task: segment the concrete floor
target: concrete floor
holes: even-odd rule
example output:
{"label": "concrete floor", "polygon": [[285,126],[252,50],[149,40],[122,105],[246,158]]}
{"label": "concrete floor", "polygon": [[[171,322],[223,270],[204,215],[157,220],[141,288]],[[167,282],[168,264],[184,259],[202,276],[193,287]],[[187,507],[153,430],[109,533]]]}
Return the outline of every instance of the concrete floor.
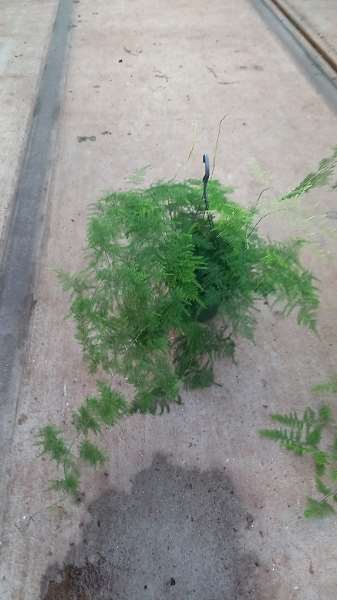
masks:
{"label": "concrete floor", "polygon": [[[293,319],[284,322],[277,313],[262,312],[255,345],[239,342],[237,365],[217,364],[217,381],[223,385],[205,392],[185,393],[184,405],[161,417],[134,416],[103,437],[110,458],[105,472],[84,473],[85,502],[78,506],[60,502],[46,490],[51,466],[35,456],[34,434],[49,418],[68,427],[73,408],[96,384],[86,371],[71,323],[63,321],[69,304],[53,273],[55,266],[74,271],[82,264],[86,221],[91,203],[109,190],[128,187],[130,178],[143,169],[146,184],[159,179],[195,177],[202,175],[202,152],[213,153],[219,121],[226,114],[217,156],[216,177],[236,187],[235,197],[245,204],[254,202],[262,188],[269,187],[265,204],[297,182],[335,145],[337,118],[248,0],[215,0],[210,4],[182,0],[133,3],[77,0],[74,4],[70,59],[59,122],[56,156],[45,200],[48,206],[45,241],[38,265],[39,273],[13,441],[8,460],[9,492],[1,541],[0,597],[4,600],[95,598],[131,600],[191,599],[200,600],[336,600],[336,519],[310,523],[301,518],[305,497],[312,492],[312,468],[257,437],[257,429],[268,424],[267,414],[317,404],[309,389],[336,369],[336,247],[320,224],[319,216],[334,207],[335,197],[320,190],[306,200],[303,210],[273,216],[264,223],[264,232],[277,239],[295,233],[319,236],[320,251],[307,250],[306,261],[319,277],[322,294],[318,338],[296,326]],[[50,20],[45,19],[45,36],[50,30]],[[123,382],[116,377],[114,383],[123,389]]]}
{"label": "concrete floor", "polygon": [[5,225],[11,208],[11,200],[14,193],[20,162],[24,148],[38,86],[53,23],[57,4],[57,0],[32,0],[28,1],[16,0],[11,2],[3,0],[0,7],[0,187],[1,191],[0,204],[0,254]]}
{"label": "concrete floor", "polygon": [[336,3],[330,0],[283,0],[285,5],[289,9],[295,14],[300,21],[314,36],[327,51],[337,60],[337,7]]}

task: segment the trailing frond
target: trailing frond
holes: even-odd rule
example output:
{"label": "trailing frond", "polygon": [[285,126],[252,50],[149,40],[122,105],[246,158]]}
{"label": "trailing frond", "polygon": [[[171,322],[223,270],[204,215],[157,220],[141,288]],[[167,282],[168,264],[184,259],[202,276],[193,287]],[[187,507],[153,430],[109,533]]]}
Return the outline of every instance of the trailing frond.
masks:
{"label": "trailing frond", "polygon": [[325,473],[326,467],[329,461],[329,458],[327,453],[321,450],[315,450],[312,454],[314,461],[316,474],[319,476],[323,475]]}
{"label": "trailing frond", "polygon": [[314,499],[309,497],[307,500],[307,507],[304,512],[304,516],[307,518],[321,518],[331,516],[335,512],[333,507],[329,503],[325,501],[318,501]]}
{"label": "trailing frond", "polygon": [[324,405],[320,407],[318,415],[319,415],[319,419],[320,423],[324,426],[327,425],[332,422],[332,411],[329,405]]}
{"label": "trailing frond", "polygon": [[64,478],[50,481],[50,489],[52,489],[59,492],[63,492],[68,494],[74,497],[76,497],[79,492],[80,477],[77,471],[73,470],[65,473]]}
{"label": "trailing frond", "polygon": [[170,403],[174,402],[179,403],[180,401],[179,395],[180,383],[170,364],[166,362],[165,357],[158,356],[156,361],[151,364],[147,363],[139,366],[138,374],[129,381],[134,382],[136,388],[136,392],[132,407],[132,412],[137,412],[155,414],[159,408],[161,415],[166,409],[168,412]]}
{"label": "trailing frond", "polygon": [[[337,435],[335,435],[334,442],[329,449],[325,443],[323,450],[321,446],[322,434],[332,422],[332,412],[329,406],[323,405],[316,411],[306,408],[301,418],[295,411],[285,415],[275,414],[271,416],[273,421],[280,423],[283,427],[279,429],[264,429],[259,432],[264,437],[277,442],[283,447],[299,455],[310,454],[313,460],[315,471],[315,480],[317,491],[324,496],[320,502],[309,498],[305,516],[310,517],[319,517],[326,516],[334,510],[326,501],[328,497],[337,498],[337,490],[333,488],[337,479]],[[333,485],[331,487],[321,478],[330,479]]]}
{"label": "trailing frond", "polygon": [[284,430],[271,430],[263,429],[258,433],[263,437],[279,442],[280,445],[293,452],[296,454],[301,455],[306,451],[306,446],[301,441],[300,436],[297,431],[291,430],[290,431]]}
{"label": "trailing frond", "polygon": [[[274,438],[269,435],[270,438],[277,440],[288,449],[300,454],[304,452],[317,447],[321,439],[321,433],[322,427],[328,423],[330,418],[330,413],[328,407],[324,406],[319,410],[317,414],[309,408],[305,410],[302,418],[299,418],[295,410],[287,415],[275,414],[271,415],[271,419],[285,426],[288,429],[276,430],[272,430]],[[268,430],[263,430],[262,436],[268,437]]]}
{"label": "trailing frond", "polygon": [[283,414],[285,415],[277,414],[272,414],[271,417],[272,420],[280,423],[288,427],[293,428],[297,428],[302,429],[304,425],[304,420],[300,420],[298,417],[297,413],[295,411],[288,414]]}
{"label": "trailing frond", "polygon": [[316,487],[319,492],[325,496],[331,495],[332,491],[322,480],[319,476],[316,476],[316,481],[315,479],[316,485]]}
{"label": "trailing frond", "polygon": [[101,465],[105,461],[105,457],[102,451],[95,445],[88,440],[84,440],[80,446],[80,458],[85,461],[94,466]]}
{"label": "trailing frond", "polygon": [[337,162],[337,146],[332,153],[331,156],[320,161],[319,165],[316,171],[308,174],[299,185],[280,199],[284,200],[292,198],[296,199],[298,198],[312,189],[328,185],[334,172]]}
{"label": "trailing frond", "polygon": [[103,424],[111,426],[113,425],[124,416],[128,414],[129,410],[128,404],[121,394],[110,388],[107,384],[100,382],[97,384],[99,393],[96,397],[91,397],[87,399],[87,408],[89,413],[94,414],[96,418],[100,420]]}
{"label": "trailing frond", "polygon": [[49,454],[51,458],[58,464],[62,464],[70,460],[70,451],[63,438],[62,431],[56,427],[52,425],[47,425],[40,429],[38,435],[37,444],[40,448],[42,454]]}
{"label": "trailing frond", "polygon": [[90,431],[97,433],[99,432],[101,428],[99,423],[95,417],[94,417],[92,412],[88,407],[87,402],[86,405],[82,405],[78,410],[73,413],[73,421],[74,425],[78,432],[86,434]]}

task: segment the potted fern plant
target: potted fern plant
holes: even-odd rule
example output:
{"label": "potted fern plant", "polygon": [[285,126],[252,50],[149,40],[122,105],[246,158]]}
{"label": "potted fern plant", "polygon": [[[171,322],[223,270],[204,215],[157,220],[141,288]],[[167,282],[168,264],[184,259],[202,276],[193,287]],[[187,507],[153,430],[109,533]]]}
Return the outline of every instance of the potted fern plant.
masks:
{"label": "potted fern plant", "polygon": [[[301,264],[299,253],[303,242],[296,240],[274,243],[262,238],[257,231],[257,212],[255,208],[243,208],[229,198],[231,190],[215,180],[209,181],[208,158],[204,157],[206,172],[203,180],[190,180],[182,183],[164,182],[146,188],[112,193],[99,201],[89,220],[87,240],[86,266],[80,273],[59,275],[71,298],[70,313],[76,324],[77,336],[90,370],[107,373],[107,381],[99,383],[97,397],[86,398],[82,406],[74,412],[73,423],[79,442],[77,452],[64,438],[62,432],[50,424],[40,430],[39,442],[43,453],[47,453],[63,468],[63,475],[52,484],[55,488],[77,493],[79,484],[79,458],[94,465],[102,463],[104,456],[93,441],[102,426],[115,424],[119,419],[134,412],[153,413],[167,409],[171,403],[181,402],[182,387],[204,387],[212,385],[214,361],[224,356],[233,356],[237,337],[242,336],[253,339],[257,316],[257,306],[262,301],[271,299],[280,305],[285,316],[296,310],[298,323],[315,330],[315,317],[319,299],[313,275]],[[109,377],[110,373],[119,373],[133,386],[134,394],[131,404],[110,387]]]}

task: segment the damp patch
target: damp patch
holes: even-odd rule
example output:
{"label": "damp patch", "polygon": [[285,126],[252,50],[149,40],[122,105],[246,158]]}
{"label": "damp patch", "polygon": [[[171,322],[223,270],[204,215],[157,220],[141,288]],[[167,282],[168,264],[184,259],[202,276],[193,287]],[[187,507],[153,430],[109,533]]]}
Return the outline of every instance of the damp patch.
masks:
{"label": "damp patch", "polygon": [[257,556],[245,551],[241,533],[247,528],[247,515],[236,494],[231,480],[223,470],[200,471],[196,469],[187,469],[171,464],[165,456],[158,455],[149,468],[135,475],[130,494],[114,490],[106,491],[88,507],[91,519],[88,525],[82,527],[82,541],[77,545],[72,545],[64,560],[63,566],[53,565],[46,572],[41,583],[41,600],[160,600],[167,598],[178,600],[251,600],[256,598],[255,583]]}

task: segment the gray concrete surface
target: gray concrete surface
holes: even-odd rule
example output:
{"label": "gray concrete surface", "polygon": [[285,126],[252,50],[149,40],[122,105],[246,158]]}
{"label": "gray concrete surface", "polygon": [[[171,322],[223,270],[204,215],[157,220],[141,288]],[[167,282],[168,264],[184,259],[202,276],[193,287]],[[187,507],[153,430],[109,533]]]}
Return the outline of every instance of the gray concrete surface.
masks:
{"label": "gray concrete surface", "polygon": [[11,201],[14,194],[20,162],[25,145],[31,117],[40,77],[40,73],[43,66],[57,4],[57,0],[28,0],[15,0],[11,2],[3,0],[0,7],[0,185],[1,189],[0,206],[0,256],[1,254],[6,222],[12,206]]}
{"label": "gray concrete surface", "polygon": [[[83,530],[83,545],[70,549],[66,561],[68,565],[74,565],[85,556],[93,552],[93,568],[82,563],[79,571],[73,571],[70,577],[60,580],[54,567],[47,573],[41,588],[46,598],[78,598],[82,592],[91,594],[95,599],[110,598],[125,600],[142,597],[155,600],[163,597],[178,598],[249,598],[255,595],[256,571],[259,564],[258,553],[246,551],[240,542],[239,530],[245,522],[248,530],[253,523],[253,517],[245,511],[233,490],[233,483],[222,468],[211,470],[190,469],[172,464],[165,456],[156,455],[151,466],[137,473],[132,483],[132,493],[108,491],[91,504],[88,509],[93,518]],[[101,556],[96,555],[98,548]]]}
{"label": "gray concrete surface", "polygon": [[334,55],[329,49],[322,46],[321,41],[317,40],[312,28],[308,22],[303,20],[289,5],[280,0],[251,0],[253,6],[264,21],[266,26],[281,42],[299,69],[307,78],[310,83],[325,100],[333,111],[336,111],[337,82]]}
{"label": "gray concrete surface", "polygon": [[[61,100],[63,96],[64,78],[68,45],[67,41],[71,16],[71,4],[61,3],[56,14],[50,46],[48,50],[35,103],[30,129],[13,200],[14,210],[7,230],[0,275],[0,402],[2,418],[0,424],[0,456],[5,457],[7,448],[11,445],[17,410],[18,387],[25,351],[25,342],[31,312],[34,306],[34,286],[35,266],[41,250],[40,246],[42,231],[41,224],[47,211],[48,197],[48,182],[53,161],[56,132]],[[7,486],[5,471],[6,462],[3,458],[0,468],[0,486]],[[0,497],[6,497],[4,492]]]}
{"label": "gray concrete surface", "polygon": [[[276,239],[313,228],[320,241],[319,252],[309,249],[304,258],[319,276],[322,293],[318,338],[296,326],[293,319],[284,323],[279,314],[262,311],[255,345],[240,341],[236,364],[217,364],[217,381],[224,386],[184,395],[184,405],[161,417],[134,416],[103,436],[109,459],[105,472],[84,472],[85,499],[81,505],[63,504],[46,489],[51,465],[36,456],[34,433],[50,418],[68,428],[73,408],[96,384],[87,373],[74,337],[72,324],[63,320],[69,303],[56,280],[53,267],[75,270],[84,262],[85,226],[90,204],[108,190],[128,187],[129,178],[143,170],[146,184],[161,178],[198,176],[202,172],[201,154],[214,148],[219,120],[226,113],[217,158],[216,177],[236,187],[236,198],[246,204],[255,201],[262,188],[269,187],[266,202],[296,183],[335,145],[336,116],[298,68],[274,34],[246,0],[187,3],[183,0],[129,3],[82,0],[74,4],[71,53],[60,119],[57,154],[49,185],[50,200],[45,243],[41,258],[16,425],[9,463],[9,498],[1,540],[0,590],[3,600],[96,598],[225,600],[253,598],[259,600],[336,600],[336,518],[322,522],[305,522],[301,515],[306,494],[312,493],[312,468],[257,437],[256,430],[268,423],[267,413],[317,404],[309,389],[336,368],[336,248],[320,225],[322,216],[330,209],[335,198],[320,191],[307,198],[301,210],[271,217],[264,224],[264,231]],[[124,383],[116,376],[113,383],[123,389]]]}
{"label": "gray concrete surface", "polygon": [[337,4],[330,0],[283,0],[285,4],[297,17],[309,30],[326,50],[337,60]]}

